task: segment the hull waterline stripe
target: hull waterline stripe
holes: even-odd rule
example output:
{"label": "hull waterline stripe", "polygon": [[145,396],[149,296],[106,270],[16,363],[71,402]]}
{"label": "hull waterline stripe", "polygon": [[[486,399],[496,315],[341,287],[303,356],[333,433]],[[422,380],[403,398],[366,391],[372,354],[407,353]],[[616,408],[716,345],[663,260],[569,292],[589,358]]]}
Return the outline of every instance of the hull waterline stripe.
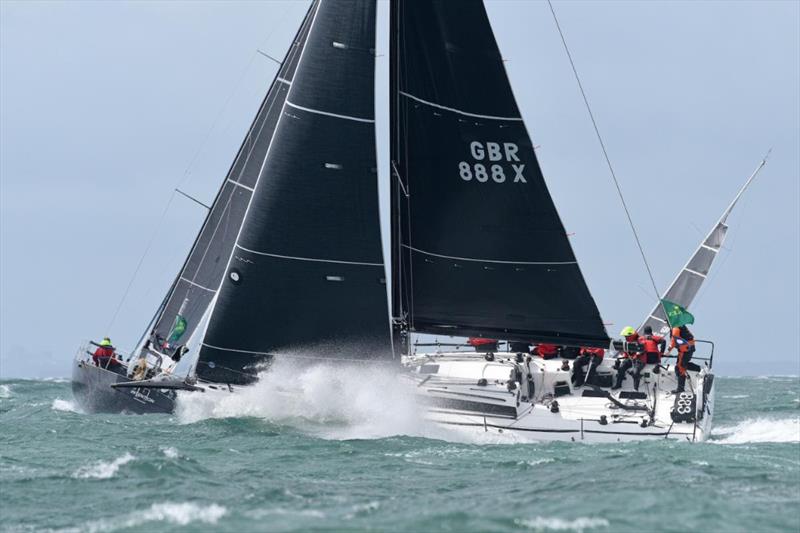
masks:
{"label": "hull waterline stripe", "polygon": [[317,262],[340,264],[346,264],[355,265],[383,267],[383,263],[358,262],[354,261],[335,260],[289,256],[262,252],[248,249],[236,243],[236,247],[247,252],[259,255],[283,259]]}
{"label": "hull waterline stripe", "polygon": [[196,283],[182,276],[179,279],[191,285],[201,289],[212,293],[216,293],[216,290],[212,289],[206,287]]}
{"label": "hull waterline stripe", "polygon": [[348,120],[365,123],[375,123],[374,119],[368,119],[333,113],[309,108],[297,105],[292,103],[287,100],[286,103],[289,107],[308,112],[321,115]]}
{"label": "hull waterline stripe", "polygon": [[470,258],[444,255],[426,251],[403,244],[403,247],[418,253],[446,259],[477,262],[517,265],[576,265],[578,261],[550,262],[536,262],[514,261],[497,260],[489,259]]}
{"label": "hull waterline stripe", "polygon": [[707,276],[699,272],[692,270],[688,268],[684,268],[685,271],[698,276],[702,278],[706,278]]}
{"label": "hull waterline stripe", "polygon": [[254,192],[254,188],[245,185],[239,182],[232,179],[228,179],[227,181],[237,186],[245,189],[251,192]]}
{"label": "hull waterline stripe", "polygon": [[[488,427],[510,431],[540,432],[543,433],[580,433],[581,429],[555,429],[533,428],[528,428],[516,426],[502,426],[493,424],[461,422],[453,422],[434,420],[438,424],[466,426]],[[647,437],[664,437],[670,435],[676,435],[691,436],[691,433],[679,432],[674,432],[670,433],[666,432],[631,432],[590,430],[584,429],[583,432],[587,433],[613,435],[629,435]]]}
{"label": "hull waterline stripe", "polygon": [[506,117],[480,114],[472,113],[434,103],[417,97],[403,91],[398,91],[398,93],[408,98],[423,104],[440,109],[474,118],[478,118],[494,120],[509,121],[522,121],[522,117]]}

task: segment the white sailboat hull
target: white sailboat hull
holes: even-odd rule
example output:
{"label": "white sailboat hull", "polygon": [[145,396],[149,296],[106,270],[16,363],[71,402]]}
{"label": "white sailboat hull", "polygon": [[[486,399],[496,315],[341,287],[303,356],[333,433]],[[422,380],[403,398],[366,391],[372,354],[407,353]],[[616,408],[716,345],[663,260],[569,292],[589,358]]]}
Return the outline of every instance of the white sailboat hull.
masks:
{"label": "white sailboat hull", "polygon": [[[685,393],[679,400],[683,414],[674,419],[672,412],[676,407],[676,395],[671,392],[678,385],[671,364],[657,374],[653,373],[654,365],[648,365],[643,373],[639,391],[634,391],[631,376],[627,377],[620,390],[594,386],[573,387],[570,382],[570,371],[562,370],[562,360],[545,361],[535,356],[529,363],[517,363],[513,354],[498,354],[495,361],[487,361],[479,356],[467,356],[463,354],[421,354],[407,358],[405,362],[410,378],[416,381],[419,401],[426,405],[425,415],[428,420],[460,432],[495,434],[521,441],[618,442],[638,440],[670,439],[697,442],[707,439],[712,427],[714,393],[713,376],[708,368],[689,373]],[[526,375],[509,390],[508,381],[521,366],[529,366],[533,392],[532,398],[527,398]],[[602,373],[616,375],[612,361],[606,360],[599,368]]]}

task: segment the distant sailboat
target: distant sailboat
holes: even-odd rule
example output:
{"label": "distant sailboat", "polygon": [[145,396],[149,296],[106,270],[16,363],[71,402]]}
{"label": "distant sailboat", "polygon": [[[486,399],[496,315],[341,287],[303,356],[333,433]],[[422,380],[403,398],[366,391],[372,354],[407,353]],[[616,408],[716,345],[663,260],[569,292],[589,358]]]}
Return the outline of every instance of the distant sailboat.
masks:
{"label": "distant sailboat", "polygon": [[[75,395],[88,410],[148,412],[172,410],[176,390],[230,390],[253,383],[273,359],[284,357],[305,361],[365,361],[403,369],[435,422],[485,431],[515,431],[537,439],[600,440],[664,437],[702,440],[709,432],[714,407],[711,361],[688,379],[691,392],[679,398],[666,392],[675,379],[668,373],[645,372],[644,390],[607,391],[607,379],[585,387],[571,386],[569,361],[532,359],[523,351],[476,356],[462,352],[416,353],[408,339],[414,334],[487,337],[519,343],[551,343],[566,347],[610,348],[611,343],[550,195],[517,106],[482,1],[393,0],[390,4],[390,136],[391,303],[389,307],[380,230],[374,111],[375,1],[315,0],[311,6],[215,200],[186,261],[132,356],[130,364],[148,362],[148,371],[132,381],[130,369],[114,372],[92,365],[81,352],[72,377]],[[720,248],[734,201],[665,296],[682,305],[690,304]],[[665,316],[658,307],[648,319],[660,329]],[[608,377],[612,371],[607,359],[596,373]],[[681,417],[673,415],[680,401]]]}

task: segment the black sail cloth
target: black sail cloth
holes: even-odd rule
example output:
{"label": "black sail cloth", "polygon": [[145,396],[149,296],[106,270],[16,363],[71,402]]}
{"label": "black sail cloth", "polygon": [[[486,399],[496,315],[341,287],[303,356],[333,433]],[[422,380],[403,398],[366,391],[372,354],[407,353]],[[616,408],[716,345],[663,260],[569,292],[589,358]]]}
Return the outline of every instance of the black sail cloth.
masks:
{"label": "black sail cloth", "polygon": [[[153,336],[159,347],[170,350],[174,347],[163,344],[173,336],[173,345],[184,344],[196,329],[213,299],[223,275],[261,169],[302,50],[306,40],[313,10],[312,5],[288,51],[275,79],[272,83],[222,185],[184,265],[173,285],[163,308],[154,325]],[[185,320],[185,330],[179,335],[173,330],[178,314]]]}
{"label": "black sail cloth", "polygon": [[586,285],[542,175],[534,150],[515,102],[482,2],[478,1],[395,0],[392,5],[391,41],[392,111],[392,210],[396,240],[392,246],[394,287],[393,316],[412,331],[457,335],[596,346],[607,346],[609,341],[598,311]]}
{"label": "black sail cloth", "polygon": [[354,359],[386,359],[391,357],[387,302],[379,226],[374,118],[374,74],[375,2],[367,0],[341,2],[322,1],[314,12],[306,46],[298,65],[276,132],[209,322],[196,369],[199,378],[239,384],[252,381],[260,363],[280,355],[315,358]]}

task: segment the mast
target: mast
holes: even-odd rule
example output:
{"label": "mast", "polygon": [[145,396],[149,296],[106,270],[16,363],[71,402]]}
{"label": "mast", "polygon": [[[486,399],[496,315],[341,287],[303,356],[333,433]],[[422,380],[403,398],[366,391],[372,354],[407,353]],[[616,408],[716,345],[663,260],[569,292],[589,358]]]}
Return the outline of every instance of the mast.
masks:
{"label": "mast", "polygon": [[317,3],[309,24],[308,36],[293,73],[286,73],[289,90],[280,109],[274,137],[268,149],[223,277],[201,346],[196,372],[201,379],[231,383],[250,383],[263,365],[276,357],[370,361],[391,360],[384,268],[380,239],[374,113],[375,2],[370,0],[338,1],[323,0]]}
{"label": "mast", "polygon": [[[662,298],[686,308],[690,306],[707,278],[713,263],[722,248],[728,230],[727,219],[739,200],[766,163],[769,152],[762,160],[740,189],[732,201],[724,211],[716,223],[663,294]],[[653,331],[663,335],[668,333],[670,328],[666,318],[664,306],[658,301],[651,312],[638,330],[642,332],[645,326],[650,326]]]}
{"label": "mast", "polygon": [[393,241],[392,252],[393,310],[396,338],[399,330],[459,336],[481,336],[502,339],[605,347],[609,341],[594,301],[585,282],[550,194],[508,81],[501,56],[481,0],[442,2],[430,0],[393,0],[391,12],[391,154]]}

